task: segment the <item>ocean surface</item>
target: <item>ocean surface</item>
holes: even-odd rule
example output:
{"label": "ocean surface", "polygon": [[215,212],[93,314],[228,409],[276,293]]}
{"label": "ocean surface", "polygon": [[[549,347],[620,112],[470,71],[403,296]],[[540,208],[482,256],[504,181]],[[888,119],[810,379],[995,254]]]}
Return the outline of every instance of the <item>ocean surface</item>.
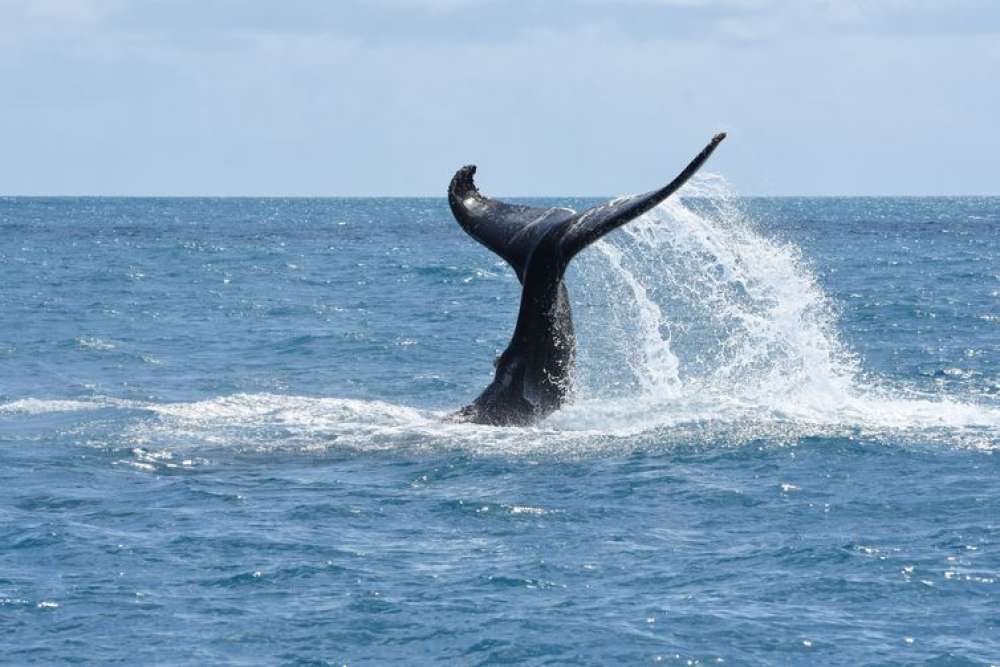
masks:
{"label": "ocean surface", "polygon": [[[330,665],[350,664],[989,665],[1000,661],[1000,198],[742,198],[712,176],[578,256],[568,274],[580,345],[577,400],[533,428],[495,428],[442,421],[485,387],[513,328],[519,293],[514,273],[457,227],[444,199],[222,199],[0,198],[0,662],[5,664]],[[597,201],[556,199],[540,202],[583,207]]]}

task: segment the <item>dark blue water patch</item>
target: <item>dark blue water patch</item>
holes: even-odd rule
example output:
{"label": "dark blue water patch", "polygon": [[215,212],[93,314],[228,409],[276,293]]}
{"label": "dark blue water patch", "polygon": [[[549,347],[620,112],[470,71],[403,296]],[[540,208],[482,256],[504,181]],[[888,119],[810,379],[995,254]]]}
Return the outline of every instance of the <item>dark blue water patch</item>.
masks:
{"label": "dark blue water patch", "polygon": [[[949,529],[938,524],[951,511],[930,500],[910,500],[910,485],[880,490],[870,471],[892,467],[891,476],[905,480],[929,463],[946,470],[950,452],[922,461],[903,450],[871,460],[853,457],[853,450],[812,444],[790,451],[753,449],[727,456],[637,457],[570,464],[524,465],[463,460],[393,460],[374,456],[328,465],[314,459],[304,468],[295,459],[232,462],[214,471],[172,481],[126,472],[114,482],[129,493],[107,505],[133,505],[128,512],[102,517],[83,504],[62,506],[55,537],[18,548],[58,550],[79,570],[52,613],[75,616],[88,596],[124,605],[123,586],[141,587],[141,601],[189,632],[207,632],[196,621],[203,614],[213,618],[216,631],[234,632],[259,650],[275,641],[303,658],[323,655],[347,635],[363,660],[396,657],[415,646],[439,656],[481,652],[498,660],[503,646],[563,659],[628,656],[638,659],[669,646],[689,657],[836,659],[855,641],[858,624],[870,626],[863,634],[897,658],[907,655],[904,631],[933,646],[948,628],[929,627],[926,605],[947,611],[992,602],[979,584],[945,577],[980,576],[974,562],[997,536],[988,526],[964,524]],[[62,630],[63,637],[101,635],[100,624],[87,617]],[[84,545],[112,568],[122,567],[123,576],[72,557]],[[900,617],[899,607],[924,609],[917,618]],[[561,634],[567,624],[588,638],[582,641]],[[849,485],[866,470],[869,481],[859,489]],[[156,566],[167,576],[153,580],[145,569]],[[504,628],[483,639],[482,625]],[[173,655],[193,661],[197,654],[174,650]],[[997,509],[991,496],[980,519]],[[306,629],[326,639],[307,643]],[[702,653],[687,647],[714,646],[720,650]],[[232,489],[255,490],[240,500]],[[799,489],[784,492],[780,485],[794,482]],[[265,624],[259,606],[273,610]],[[816,469],[838,469],[833,479]],[[975,510],[961,502],[960,513]]]}

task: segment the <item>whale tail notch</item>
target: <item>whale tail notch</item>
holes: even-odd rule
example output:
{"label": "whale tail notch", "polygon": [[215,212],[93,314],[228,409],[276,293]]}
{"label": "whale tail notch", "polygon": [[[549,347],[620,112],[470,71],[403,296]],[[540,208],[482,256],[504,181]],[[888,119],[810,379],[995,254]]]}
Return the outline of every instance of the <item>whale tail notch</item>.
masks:
{"label": "whale tail notch", "polygon": [[644,194],[620,198],[591,208],[579,213],[567,208],[539,208],[502,202],[483,196],[473,182],[476,166],[469,165],[459,169],[450,183],[448,197],[451,209],[459,223],[467,233],[508,262],[522,280],[527,260],[538,239],[556,227],[560,227],[559,249],[566,263],[579,252],[608,233],[652,209],[682,187],[705,163],[727,134],[719,132],[671,183]]}

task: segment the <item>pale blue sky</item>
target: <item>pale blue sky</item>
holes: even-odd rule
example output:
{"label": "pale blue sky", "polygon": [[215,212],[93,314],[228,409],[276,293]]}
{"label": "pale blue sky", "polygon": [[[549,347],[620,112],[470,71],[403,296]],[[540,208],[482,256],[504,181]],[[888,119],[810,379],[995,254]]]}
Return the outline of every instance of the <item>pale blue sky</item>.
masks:
{"label": "pale blue sky", "polygon": [[993,0],[477,0],[371,0],[252,2],[229,0],[0,0],[0,194],[247,195],[442,195],[453,171],[465,163],[477,163],[484,190],[497,195],[611,195],[648,189],[669,179],[718,129],[731,132],[708,168],[725,176],[742,194],[1000,194],[1000,2]]}

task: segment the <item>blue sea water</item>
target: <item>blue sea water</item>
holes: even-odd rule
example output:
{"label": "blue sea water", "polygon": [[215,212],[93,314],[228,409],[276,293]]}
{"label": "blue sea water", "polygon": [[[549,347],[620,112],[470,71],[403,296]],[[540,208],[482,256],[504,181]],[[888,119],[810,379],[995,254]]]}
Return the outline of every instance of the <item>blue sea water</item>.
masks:
{"label": "blue sea water", "polygon": [[745,199],[707,178],[581,255],[568,275],[580,342],[577,400],[532,429],[494,428],[441,421],[483,389],[512,330],[519,290],[511,270],[461,232],[443,199],[208,199],[0,198],[0,661],[9,664],[344,664],[989,665],[1000,658],[1000,198]]}

